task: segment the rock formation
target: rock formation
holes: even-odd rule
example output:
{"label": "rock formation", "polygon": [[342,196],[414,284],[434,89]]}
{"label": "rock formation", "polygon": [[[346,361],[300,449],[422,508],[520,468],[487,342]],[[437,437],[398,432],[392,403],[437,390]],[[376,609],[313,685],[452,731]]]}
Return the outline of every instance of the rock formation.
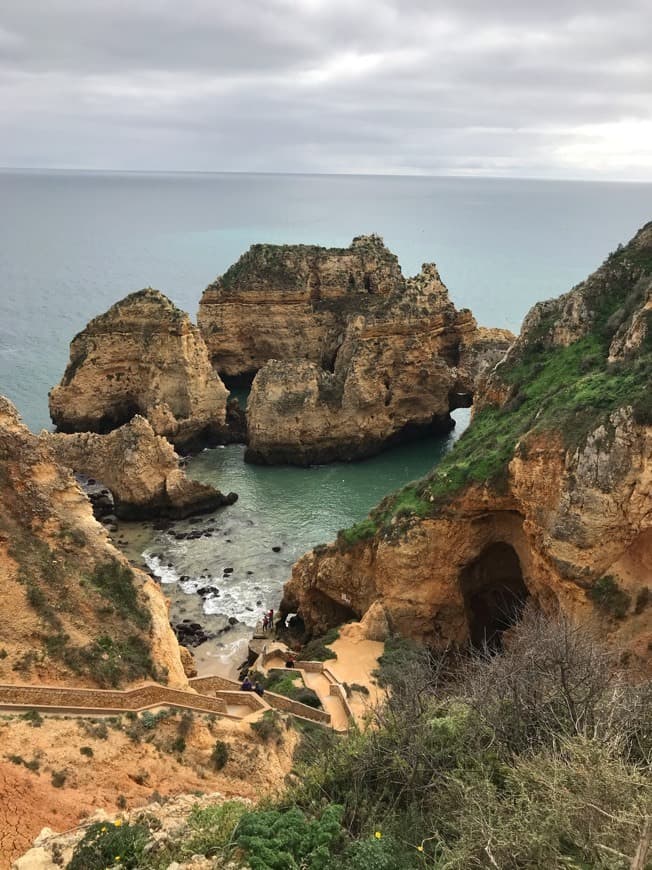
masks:
{"label": "rock formation", "polygon": [[350,314],[366,311],[370,304],[401,289],[405,283],[396,257],[385,246],[380,236],[373,235],[356,237],[348,248],[328,248],[306,245],[254,245],[232,267],[205,290],[199,305],[198,324],[216,369],[223,376],[252,376],[269,360],[304,359],[324,368],[331,368]]}
{"label": "rock formation", "polygon": [[469,428],[451,452],[429,476],[384,500],[365,521],[339,534],[337,542],[308,553],[295,566],[286,588],[281,613],[299,611],[309,632],[317,632],[381,605],[392,630],[436,645],[496,642],[528,600],[549,612],[557,608],[597,620],[641,661],[649,664],[652,639],[652,317],[649,304],[652,285],[652,224],[645,226],[627,246],[616,251],[589,279],[562,298],[536,305],[526,319],[520,338],[487,380],[487,387]]}
{"label": "rock formation", "polygon": [[514,337],[505,330],[479,330],[469,310],[456,311],[433,263],[424,265],[421,274],[369,308],[367,315],[350,315],[332,372],[311,361],[270,361],[255,377],[247,407],[249,444],[245,458],[255,462],[305,464],[342,459],[355,459],[378,452],[382,447],[418,433],[446,431],[454,425],[448,413],[458,406],[470,404],[477,379],[503,357]]}
{"label": "rock formation", "polygon": [[198,330],[187,316],[158,291],[146,289],[131,294],[94,319],[71,342],[70,361],[61,382],[50,394],[50,410],[53,421],[60,431],[105,433],[120,426],[137,414],[147,417],[157,435],[163,435],[180,448],[226,439],[227,390],[212,368],[205,345]]}
{"label": "rock formation", "polygon": [[41,437],[47,440],[60,463],[78,472],[101,481],[112,493],[116,516],[130,520],[157,517],[183,518],[193,514],[210,511],[226,504],[232,504],[238,497],[232,492],[227,497],[213,487],[188,479],[179,465],[179,457],[166,439],[155,434],[149,422],[138,414],[124,425],[105,435],[90,433],[62,434],[43,433]]}
{"label": "rock formation", "polygon": [[94,520],[90,504],[69,471],[57,461],[49,442],[30,433],[9,401],[0,396],[0,585],[2,589],[3,618],[0,624],[0,682],[108,686],[132,684],[157,677],[166,678],[171,685],[187,685],[176,642],[167,618],[167,604],[158,587],[142,573],[134,570],[109,541],[106,531]]}

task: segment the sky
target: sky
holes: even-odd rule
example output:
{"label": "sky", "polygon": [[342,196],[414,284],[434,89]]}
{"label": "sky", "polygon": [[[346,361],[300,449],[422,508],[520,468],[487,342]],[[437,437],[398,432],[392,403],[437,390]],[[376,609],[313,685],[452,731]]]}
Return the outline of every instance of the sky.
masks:
{"label": "sky", "polygon": [[0,166],[141,170],[325,172],[539,177],[652,181],[652,0],[312,0],[2,0],[0,7]]}

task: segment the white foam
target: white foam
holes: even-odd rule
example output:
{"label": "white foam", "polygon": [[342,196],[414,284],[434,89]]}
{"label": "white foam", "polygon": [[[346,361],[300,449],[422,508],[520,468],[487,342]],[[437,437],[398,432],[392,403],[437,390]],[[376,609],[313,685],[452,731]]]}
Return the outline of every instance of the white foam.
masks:
{"label": "white foam", "polygon": [[145,562],[152,573],[159,578],[162,584],[170,584],[178,582],[179,576],[173,567],[169,567],[167,564],[163,565],[159,557],[151,553],[146,551],[143,555]]}

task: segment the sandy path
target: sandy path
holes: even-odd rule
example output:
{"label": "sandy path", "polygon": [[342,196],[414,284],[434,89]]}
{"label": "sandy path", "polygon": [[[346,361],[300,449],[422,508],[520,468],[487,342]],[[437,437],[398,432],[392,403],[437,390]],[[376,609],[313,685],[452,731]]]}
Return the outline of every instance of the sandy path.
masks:
{"label": "sandy path", "polygon": [[331,715],[331,726],[337,731],[344,731],[348,729],[348,718],[344,707],[339,697],[334,695],[330,695],[331,682],[321,673],[306,672],[302,671],[305,685],[317,693],[324,709]]}
{"label": "sandy path", "polygon": [[382,698],[383,692],[376,684],[371,674],[378,666],[378,659],[384,648],[384,643],[364,639],[360,634],[359,625],[355,623],[341,627],[339,639],[329,645],[337,655],[337,659],[325,661],[325,665],[340,683],[365,685],[369,691],[369,696],[354,690],[348,699],[349,705],[357,721],[361,722],[370,708]]}

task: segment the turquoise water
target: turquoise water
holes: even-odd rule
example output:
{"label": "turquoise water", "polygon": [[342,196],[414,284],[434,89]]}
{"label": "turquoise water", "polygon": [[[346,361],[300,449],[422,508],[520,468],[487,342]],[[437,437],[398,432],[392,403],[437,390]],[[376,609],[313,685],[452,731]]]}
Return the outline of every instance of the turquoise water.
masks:
{"label": "turquoise water", "polygon": [[[47,392],[60,378],[67,362],[69,341],[89,320],[129,292],[148,286],[158,287],[194,317],[202,290],[255,241],[347,245],[355,234],[378,232],[398,255],[405,274],[415,274],[423,262],[435,260],[457,306],[470,306],[480,323],[517,329],[532,303],[566,291],[599,264],[607,254],[652,216],[652,185],[448,178],[122,173],[16,172],[0,172],[0,392],[13,400],[32,430],[48,426]],[[365,462],[308,469],[245,467],[239,446],[204,453],[191,462],[191,474],[241,495],[237,504],[201,521],[200,528],[214,530],[198,541],[178,540],[168,533],[151,533],[148,560],[166,583],[173,599],[173,618],[202,606],[207,620],[232,615],[251,623],[258,607],[275,605],[293,560],[315,544],[332,539],[336,531],[362,518],[383,495],[432,468],[452,441],[444,437],[397,448]],[[219,586],[219,595],[199,601],[195,590],[209,581]],[[180,522],[176,531],[199,527]]]}
{"label": "turquoise water", "polygon": [[[263,608],[277,607],[283,582],[289,577],[292,565],[301,555],[316,545],[333,539],[338,531],[361,519],[389,492],[423,475],[438,462],[464,430],[470,417],[469,409],[458,409],[455,413],[456,427],[447,436],[432,437],[398,447],[366,460],[353,463],[336,463],[308,468],[254,466],[243,463],[244,447],[235,445],[204,451],[189,462],[189,475],[226,491],[235,490],[240,497],[234,505],[194,522],[177,523],[172,531],[158,533],[146,550],[146,559],[150,568],[167,584],[179,584],[179,577],[191,578],[180,582],[181,588],[190,595],[205,585],[218,585],[219,595],[204,598],[203,614],[234,617],[253,625]],[[174,536],[174,532],[213,528],[211,536],[179,541]]]}

